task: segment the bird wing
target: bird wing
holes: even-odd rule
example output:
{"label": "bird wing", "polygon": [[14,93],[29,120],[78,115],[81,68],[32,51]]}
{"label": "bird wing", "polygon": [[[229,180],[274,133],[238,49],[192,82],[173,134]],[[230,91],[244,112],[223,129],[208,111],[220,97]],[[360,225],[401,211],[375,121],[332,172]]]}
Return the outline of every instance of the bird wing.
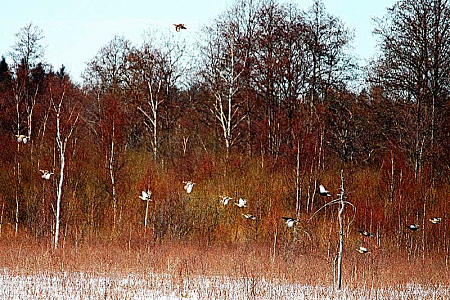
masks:
{"label": "bird wing", "polygon": [[322,193],[326,193],[327,192],[324,186],[323,185],[319,185],[319,191]]}

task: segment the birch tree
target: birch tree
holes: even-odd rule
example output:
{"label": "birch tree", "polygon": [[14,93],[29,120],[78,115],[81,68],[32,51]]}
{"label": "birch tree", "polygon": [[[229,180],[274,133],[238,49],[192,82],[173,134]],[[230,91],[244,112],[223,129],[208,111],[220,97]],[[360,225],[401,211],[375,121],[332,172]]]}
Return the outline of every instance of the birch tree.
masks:
{"label": "birch tree", "polygon": [[242,29],[231,19],[232,15],[225,15],[224,19],[216,20],[214,24],[205,28],[206,43],[201,48],[204,68],[202,69],[200,74],[212,99],[211,99],[209,108],[212,114],[217,120],[221,130],[226,151],[227,157],[232,146],[239,137],[240,133],[235,130],[245,118],[245,113],[243,110],[237,94],[243,86],[242,79],[242,75],[247,65],[248,53],[242,53]]}
{"label": "birch tree", "polygon": [[63,186],[65,175],[67,142],[68,142],[74,132],[80,115],[80,108],[78,104],[78,99],[69,99],[74,97],[70,90],[70,83],[65,79],[62,80],[58,79],[50,87],[50,94],[51,100],[55,114],[55,139],[59,162],[59,177],[57,181],[56,196],[55,226],[54,235],[54,248],[57,249],[59,240],[60,230],[61,205],[63,192]]}
{"label": "birch tree", "polygon": [[151,145],[154,160],[158,158],[163,124],[162,121],[162,110],[170,110],[171,104],[178,96],[175,91],[178,90],[176,86],[183,72],[181,66],[181,62],[184,56],[185,47],[183,43],[177,41],[169,36],[163,36],[159,38],[165,42],[157,43],[158,37],[156,33],[150,33],[146,36],[146,40],[140,48],[134,48],[129,54],[128,85],[134,96],[134,105],[139,112],[143,117],[143,122],[151,136]]}

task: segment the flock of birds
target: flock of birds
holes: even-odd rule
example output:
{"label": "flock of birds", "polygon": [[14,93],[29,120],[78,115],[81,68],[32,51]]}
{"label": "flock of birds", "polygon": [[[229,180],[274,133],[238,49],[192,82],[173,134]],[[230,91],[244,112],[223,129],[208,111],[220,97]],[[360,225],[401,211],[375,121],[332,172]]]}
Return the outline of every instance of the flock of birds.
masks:
{"label": "flock of birds", "polygon": [[[416,231],[420,230],[420,226],[417,224],[412,223],[412,224],[404,226],[407,228],[412,231]],[[359,233],[364,237],[375,237],[375,235],[367,231],[363,230],[358,230]],[[438,217],[434,217],[429,219],[428,220],[433,224],[439,224],[442,222],[442,218]],[[362,254],[370,253],[367,248],[360,246],[356,251]]]}
{"label": "flock of birds", "polygon": [[[299,221],[298,219],[291,217],[284,217],[284,216],[280,218],[283,219],[285,223],[287,228],[293,228]],[[195,183],[191,181],[183,181],[184,189],[189,195],[193,190]],[[332,197],[331,193],[323,186],[325,185],[320,184],[318,192],[320,196],[327,197]],[[247,208],[247,200],[240,198],[233,203],[239,208]],[[148,190],[142,192],[139,198],[145,201],[152,201],[150,197],[152,193]],[[222,205],[226,206],[234,199],[228,196],[219,196]],[[362,229],[357,231],[364,237],[375,237],[374,234]],[[361,246],[355,250],[363,255],[371,252],[365,247]],[[419,224],[411,224],[406,226],[409,230],[414,231],[418,231],[420,228]],[[428,220],[433,224],[440,224],[442,220],[440,217],[435,217]],[[251,220],[256,220],[256,217],[254,215],[247,213],[241,215],[246,219]]]}
{"label": "flock of birds", "polygon": [[[290,217],[282,217],[287,227],[288,228],[292,228],[298,223],[298,219]],[[152,201],[151,196],[152,192],[147,189],[147,191],[142,191],[139,197],[141,200],[149,202]],[[184,186],[184,190],[189,194],[192,192],[195,185],[195,183],[191,181],[183,181]],[[320,184],[318,192],[320,196],[327,197],[332,197],[331,193],[323,186],[325,185]],[[16,137],[18,143],[26,144],[30,139],[30,137],[22,134],[17,134]],[[44,169],[40,169],[41,174],[41,178],[45,180],[49,180],[54,173]],[[247,208],[247,199],[240,198],[233,203],[239,208]],[[224,206],[228,205],[233,198],[226,196],[220,196],[220,201]],[[420,230],[420,226],[413,223],[405,226],[405,227],[414,232]],[[375,237],[375,235],[365,230],[362,229],[357,231],[364,237]],[[428,220],[433,224],[439,224],[442,222],[442,218],[438,217],[433,217]],[[256,217],[254,215],[247,213],[241,215],[246,219],[251,220],[256,220]],[[367,248],[360,246],[356,251],[363,254],[370,253]],[[173,24],[176,26],[176,30],[180,32],[180,29],[187,29],[183,24]]]}
{"label": "flock of birds", "polygon": [[17,142],[20,143],[26,144],[29,141],[30,137],[25,135],[20,134],[16,134],[18,135],[15,135],[17,139]]}
{"label": "flock of birds", "polygon": [[[21,143],[26,144],[30,140],[30,136],[25,135],[21,134],[17,134],[16,136],[15,134],[16,139],[19,144]],[[42,173],[41,177],[46,180],[49,180],[54,173],[44,169],[40,169],[41,175]]]}

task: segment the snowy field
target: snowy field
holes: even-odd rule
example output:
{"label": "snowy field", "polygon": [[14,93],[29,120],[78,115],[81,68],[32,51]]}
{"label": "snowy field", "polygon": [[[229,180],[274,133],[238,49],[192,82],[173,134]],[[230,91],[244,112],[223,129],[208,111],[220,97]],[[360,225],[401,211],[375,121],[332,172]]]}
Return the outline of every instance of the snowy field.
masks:
{"label": "snowy field", "polygon": [[332,287],[315,287],[292,284],[286,282],[251,278],[232,279],[223,277],[209,277],[175,278],[168,275],[144,274],[131,274],[119,276],[85,273],[40,273],[33,275],[14,275],[6,270],[2,270],[0,276],[0,299],[157,299],[296,299],[450,299],[450,287],[422,287],[418,285],[410,285],[381,289],[345,289],[341,291],[334,291]]}

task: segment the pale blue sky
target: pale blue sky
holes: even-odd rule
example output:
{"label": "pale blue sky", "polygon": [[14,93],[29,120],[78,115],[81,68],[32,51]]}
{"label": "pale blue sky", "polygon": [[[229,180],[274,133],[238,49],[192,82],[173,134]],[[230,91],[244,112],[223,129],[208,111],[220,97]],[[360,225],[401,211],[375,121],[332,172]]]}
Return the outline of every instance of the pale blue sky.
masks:
{"label": "pale blue sky", "polygon": [[[45,55],[45,60],[57,70],[63,63],[73,79],[79,81],[86,62],[93,58],[99,49],[110,41],[114,35],[122,35],[135,44],[140,44],[142,40],[142,35],[147,29],[156,28],[161,31],[174,31],[172,23],[185,23],[189,30],[181,32],[183,39],[195,39],[202,25],[207,24],[232,4],[234,0],[89,0],[57,0],[2,0],[0,7],[2,11],[0,21],[0,55],[5,55],[8,63],[12,61],[7,55],[15,41],[15,35],[21,28],[30,22],[42,29],[45,37],[42,43],[46,46]],[[375,39],[372,35],[373,26],[372,17],[382,17],[386,12],[386,8],[391,6],[397,1],[393,0],[325,0],[325,5],[328,12],[342,19],[348,27],[355,30],[354,54],[364,60],[374,56],[376,43]],[[299,7],[305,9],[311,6],[313,0],[293,0],[289,2],[297,3]]]}

